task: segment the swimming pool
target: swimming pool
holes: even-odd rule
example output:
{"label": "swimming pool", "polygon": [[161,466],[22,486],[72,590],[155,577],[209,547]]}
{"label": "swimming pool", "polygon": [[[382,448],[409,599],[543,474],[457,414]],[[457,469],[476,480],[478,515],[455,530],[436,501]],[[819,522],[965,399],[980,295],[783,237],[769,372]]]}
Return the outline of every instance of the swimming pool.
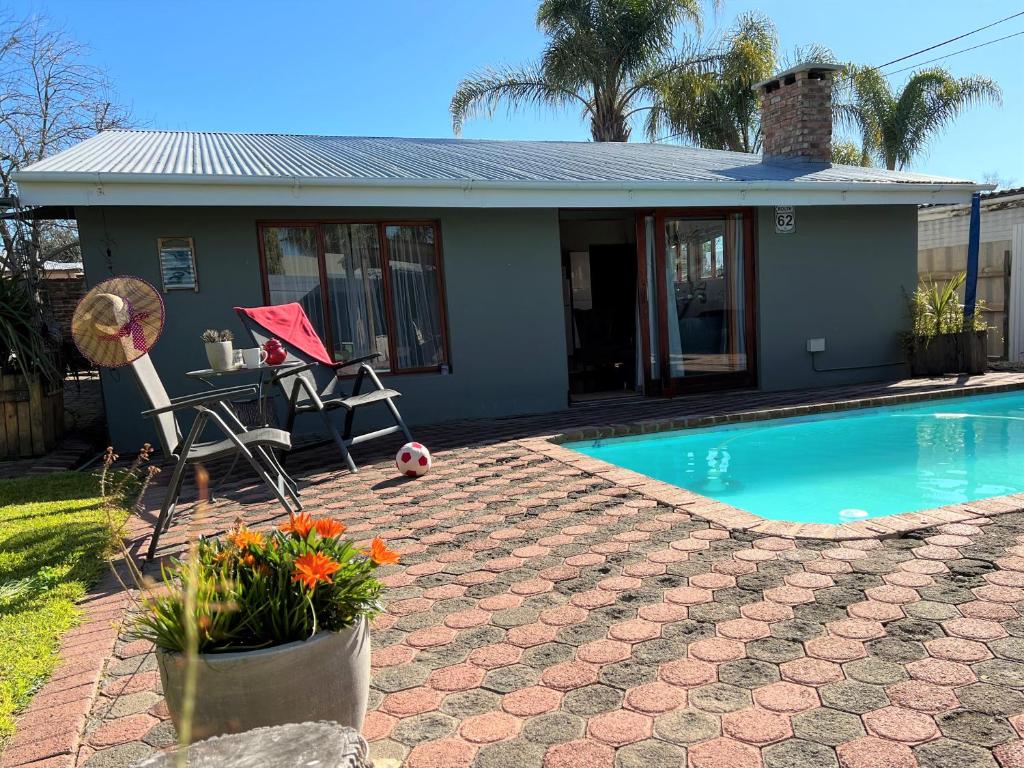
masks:
{"label": "swimming pool", "polygon": [[836,523],[928,509],[1024,491],[1024,393],[1013,393],[965,397],[910,404],[625,437],[571,442],[563,446],[770,519],[812,523]]}

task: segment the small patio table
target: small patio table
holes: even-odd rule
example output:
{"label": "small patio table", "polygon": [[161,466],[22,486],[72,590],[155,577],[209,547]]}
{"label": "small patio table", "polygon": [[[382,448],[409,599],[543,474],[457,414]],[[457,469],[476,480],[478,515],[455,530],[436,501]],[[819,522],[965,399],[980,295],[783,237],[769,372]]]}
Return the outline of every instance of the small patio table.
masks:
{"label": "small patio table", "polygon": [[239,418],[248,426],[256,427],[273,426],[274,414],[270,407],[271,387],[267,386],[275,373],[296,365],[294,361],[273,365],[262,364],[258,369],[239,366],[224,370],[202,369],[185,372],[186,377],[201,381],[215,388],[223,385],[217,381],[222,378],[246,374],[256,374],[256,382],[257,390],[255,398],[235,401],[236,406],[254,405],[254,409],[240,408]]}
{"label": "small patio table", "polygon": [[[293,361],[274,365],[263,364],[258,368],[239,366],[223,370],[217,370],[210,368],[189,371],[184,374],[188,378],[201,381],[214,388],[223,385],[217,380],[242,374],[256,374],[257,379],[256,384],[257,390],[254,398],[232,401],[232,405],[239,419],[247,428],[256,427],[275,426],[276,418],[270,404],[273,374],[298,364]],[[236,455],[220,483],[222,486],[231,477],[238,463],[240,456]],[[211,483],[209,500],[214,501],[213,487]]]}

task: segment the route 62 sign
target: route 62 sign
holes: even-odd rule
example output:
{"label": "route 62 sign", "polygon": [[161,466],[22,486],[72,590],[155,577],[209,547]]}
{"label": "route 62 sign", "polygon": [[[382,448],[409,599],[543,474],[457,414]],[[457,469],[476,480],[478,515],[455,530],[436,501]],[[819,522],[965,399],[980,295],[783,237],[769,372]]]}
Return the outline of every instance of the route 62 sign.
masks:
{"label": "route 62 sign", "polygon": [[775,233],[791,233],[795,231],[795,208],[792,206],[775,206]]}

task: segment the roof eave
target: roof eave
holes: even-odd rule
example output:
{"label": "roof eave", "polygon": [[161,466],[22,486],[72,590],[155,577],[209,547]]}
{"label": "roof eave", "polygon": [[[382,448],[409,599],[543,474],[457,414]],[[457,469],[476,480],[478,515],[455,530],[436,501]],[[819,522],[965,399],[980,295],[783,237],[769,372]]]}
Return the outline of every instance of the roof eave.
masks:
{"label": "roof eave", "polygon": [[513,181],[390,179],[291,178],[244,176],[204,176],[185,174],[87,174],[67,172],[23,172],[15,176],[23,205],[201,206],[258,205],[299,206],[314,205],[440,207],[620,207],[756,205],[907,204],[959,203],[968,201],[973,192],[991,189],[992,185],[955,182],[716,181],[712,182],[651,180],[621,182],[519,180]]}

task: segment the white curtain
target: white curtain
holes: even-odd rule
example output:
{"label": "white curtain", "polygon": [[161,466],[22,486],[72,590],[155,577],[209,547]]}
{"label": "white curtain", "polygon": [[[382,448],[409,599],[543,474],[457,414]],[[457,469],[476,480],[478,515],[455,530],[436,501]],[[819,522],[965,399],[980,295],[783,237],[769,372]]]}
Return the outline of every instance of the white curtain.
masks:
{"label": "white curtain", "polygon": [[394,303],[394,329],[397,363],[400,368],[422,368],[440,365],[444,358],[440,312],[440,301],[433,227],[428,225],[388,225],[386,229],[389,254],[390,280]]}
{"label": "white curtain", "polygon": [[[669,369],[668,373],[670,378],[681,378],[684,374],[684,360],[679,323],[679,317],[676,299],[676,262],[678,258],[687,258],[680,253],[682,245],[678,237],[680,227],[679,223],[670,221],[666,225],[666,230],[661,234],[666,238],[664,263],[666,292],[665,301],[668,333]],[[669,231],[674,231],[676,238],[669,238]]]}
{"label": "white curtain", "polygon": [[737,356],[733,364],[736,370],[742,370],[746,367],[743,356],[745,352],[745,296],[744,275],[745,271],[743,237],[743,219],[740,214],[730,215],[726,222],[726,248],[725,259],[729,291],[729,300],[728,304],[730,332],[728,352]]}
{"label": "white curtain", "polygon": [[382,355],[374,364],[377,369],[386,370],[391,366],[388,359],[387,326],[377,226],[372,224],[336,224],[324,226],[325,257],[332,316],[332,328],[336,353],[345,359],[377,353]]}

